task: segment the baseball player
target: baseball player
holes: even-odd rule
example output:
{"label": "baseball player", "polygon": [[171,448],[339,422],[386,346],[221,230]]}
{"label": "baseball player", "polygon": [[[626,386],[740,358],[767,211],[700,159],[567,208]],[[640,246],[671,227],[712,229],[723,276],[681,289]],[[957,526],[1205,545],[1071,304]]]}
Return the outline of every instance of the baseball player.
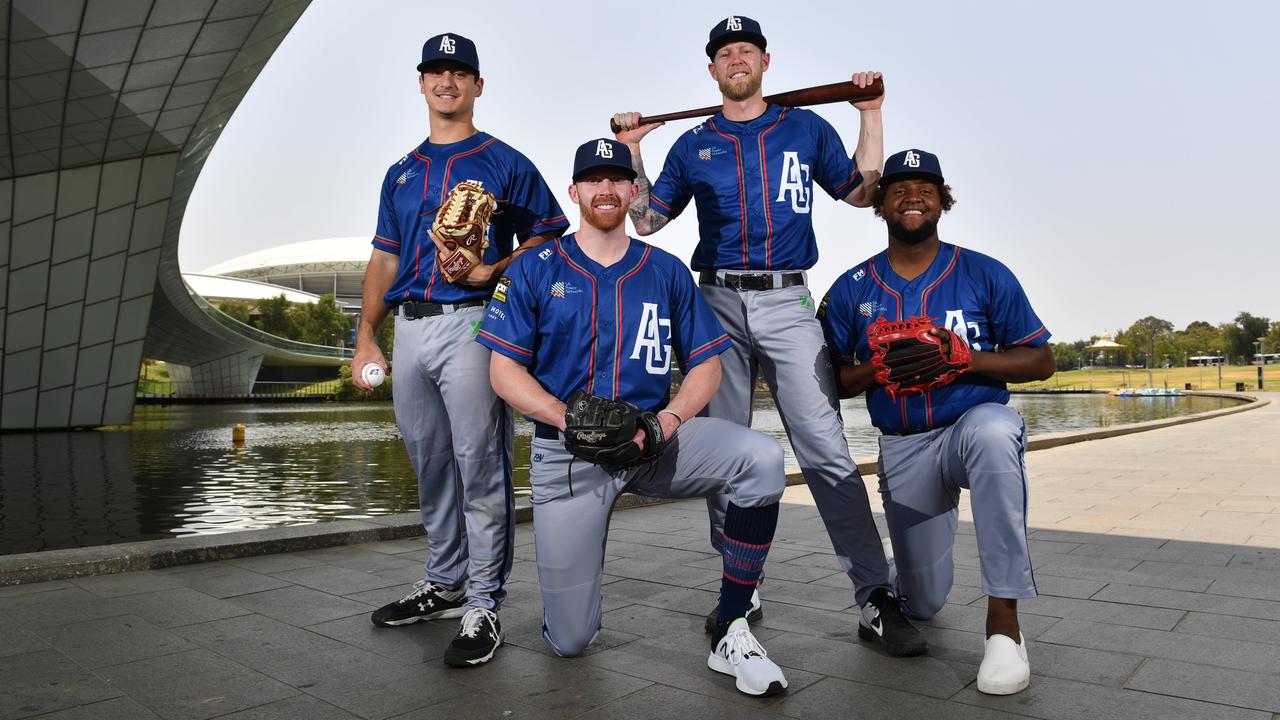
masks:
{"label": "baseball player", "polygon": [[[470,666],[490,660],[498,645],[499,625],[496,613],[506,595],[503,586],[511,568],[513,523],[511,477],[513,438],[510,411],[494,393],[488,381],[489,352],[472,341],[494,282],[512,258],[514,237],[524,250],[564,233],[568,224],[551,190],[530,161],[506,144],[474,127],[473,106],[484,86],[474,42],[460,35],[445,33],[426,40],[419,69],[419,87],[428,107],[430,136],[389,168],[382,186],[376,233],[364,283],[363,306],[353,367],[359,369],[371,362],[388,367],[374,334],[389,312],[395,311],[396,369],[393,396],[396,418],[418,480],[420,511],[430,547],[424,576],[406,596],[375,611],[370,619],[377,626],[397,626],[425,620],[462,617],[461,629],[443,658],[451,666]],[[430,223],[454,184],[475,180],[499,199],[488,233],[483,262],[456,284],[443,280]]]}
{"label": "baseball player", "polygon": [[[593,640],[601,625],[601,584],[604,547],[611,508],[622,491],[675,499],[723,492],[729,499],[722,549],[724,560],[720,608],[708,666],[736,678],[737,689],[749,695],[770,695],[784,690],[787,680],[750,632],[745,616],[773,536],[785,480],[780,446],[772,438],[726,421],[695,416],[719,386],[720,356],[731,342],[696,289],[689,273],[676,257],[627,236],[624,222],[636,187],[628,149],[620,142],[599,138],[577,150],[570,196],[581,208],[581,229],[514,263],[495,291],[477,340],[493,350],[491,377],[497,393],[536,423],[530,461],[536,552],[544,609],[543,636],[559,656],[576,656]],[[657,415],[665,445],[655,460],[627,468],[607,468],[578,459],[565,447],[566,399],[577,391],[626,401]],[[678,393],[669,400],[670,372],[673,358],[687,373]],[[644,450],[647,436],[638,430],[633,441]]]}
{"label": "baseball player", "polygon": [[[804,271],[814,265],[818,256],[811,214],[814,184],[853,206],[866,207],[883,158],[880,98],[854,103],[861,116],[858,147],[850,159],[835,128],[811,111],[765,104],[760,82],[771,61],[759,23],[745,16],[731,16],[712,27],[706,49],[710,74],[718,83],[725,103],[722,111],[677,139],[656,182],[651,187],[640,160],[639,141],[660,124],[638,125],[637,113],[617,114],[618,139],[630,145],[640,188],[630,213],[640,236],[656,232],[694,200],[697,206],[700,239],[690,265],[699,272],[702,292],[735,343],[723,357],[723,383],[706,408],[709,415],[750,426],[753,391],[758,373],[763,372],[841,565],[855,586],[855,601],[863,610],[859,623],[859,637],[880,641],[893,656],[926,653],[928,643],[906,619],[890,591],[887,566],[862,479],[844,437],[827,353]],[[725,498],[709,497],[713,545],[718,546]],[[880,76],[872,72],[854,74],[853,81],[864,88]]]}
{"label": "baseball player", "polygon": [[[872,205],[888,226],[888,248],[839,277],[818,310],[843,397],[865,392],[872,421],[880,430],[880,486],[896,567],[897,589],[907,615],[923,620],[934,615],[943,605],[953,581],[952,555],[960,489],[970,490],[984,591],[988,596],[985,654],[976,680],[979,691],[992,694],[1011,694],[1026,688],[1031,673],[1017,618],[1017,599],[1036,596],[1026,532],[1027,483],[1023,459],[1027,439],[1022,416],[1006,405],[1009,396],[1004,383],[1043,380],[1055,372],[1048,332],[1032,308],[1019,282],[1005,266],[990,257],[939,241],[936,223],[954,202],[936,156],[914,148],[889,157]],[[952,379],[931,391],[881,385],[872,351],[882,318],[890,323],[922,316],[934,323],[927,333],[939,340],[944,357],[968,356]],[[918,360],[909,372],[893,372],[898,366],[883,368],[882,379],[927,374]],[[898,339],[898,349],[907,350],[910,342]]]}

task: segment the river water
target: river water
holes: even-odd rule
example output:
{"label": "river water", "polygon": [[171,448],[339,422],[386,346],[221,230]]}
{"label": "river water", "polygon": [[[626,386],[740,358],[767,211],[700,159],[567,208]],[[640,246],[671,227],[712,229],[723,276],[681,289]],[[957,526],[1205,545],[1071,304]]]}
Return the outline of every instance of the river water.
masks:
{"label": "river water", "polygon": [[[116,430],[69,432],[0,434],[0,554],[272,527],[397,513],[417,509],[416,487],[389,403],[381,404],[301,404],[137,406],[133,426]],[[1011,404],[1024,413],[1030,434],[1121,424],[1210,410],[1235,404],[1233,400],[1204,397],[1156,398],[1112,398],[1101,395],[1014,395]],[[846,433],[854,456],[875,455],[878,432],[870,425],[862,398],[842,402]],[[795,465],[779,417],[770,399],[757,400],[753,426],[780,439],[789,465]],[[530,425],[517,422],[516,485],[527,485]],[[239,447],[231,442],[231,425],[247,424],[247,441]]]}

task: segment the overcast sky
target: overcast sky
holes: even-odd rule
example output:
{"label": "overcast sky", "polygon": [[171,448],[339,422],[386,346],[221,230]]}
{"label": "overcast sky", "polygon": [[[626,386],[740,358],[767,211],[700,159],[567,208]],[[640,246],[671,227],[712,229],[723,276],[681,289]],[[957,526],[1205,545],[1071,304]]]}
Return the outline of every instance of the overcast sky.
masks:
{"label": "overcast sky", "polygon": [[[476,40],[486,84],[475,122],[534,160],[575,222],[567,190],[575,145],[606,133],[612,111],[666,112],[719,102],[702,50],[710,26],[732,11],[761,21],[773,60],[764,80],[765,94],[847,79],[857,69],[879,69],[886,75],[886,154],[914,145],[937,153],[958,203],[939,225],[942,239],[995,256],[1014,270],[1056,340],[1086,338],[1154,313],[1181,328],[1192,320],[1230,321],[1241,309],[1280,320],[1280,244],[1274,224],[1280,144],[1277,138],[1280,2],[1065,2],[767,3],[751,1],[709,8],[678,3],[439,2],[314,0],[250,90],[223,133],[198,181],[181,230],[182,269],[193,272],[255,249],[319,238],[372,235],[383,172],[428,134],[425,103],[417,91],[415,66],[425,38],[448,30]],[[819,296],[843,270],[885,247],[884,225],[868,210],[850,208],[816,192],[814,219],[821,254],[809,284]],[[688,260],[697,237],[693,208],[648,241]],[[669,146],[693,122],[684,120],[652,132],[642,145],[651,177],[656,177]],[[841,103],[815,109],[837,127],[851,153],[857,136],[857,111]]]}

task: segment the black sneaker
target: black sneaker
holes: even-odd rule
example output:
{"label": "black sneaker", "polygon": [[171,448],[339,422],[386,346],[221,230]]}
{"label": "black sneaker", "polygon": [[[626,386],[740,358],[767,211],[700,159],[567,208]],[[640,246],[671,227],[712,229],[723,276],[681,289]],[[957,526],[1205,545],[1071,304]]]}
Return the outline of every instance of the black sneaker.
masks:
{"label": "black sneaker", "polygon": [[928,644],[918,629],[913,626],[902,611],[899,599],[891,595],[883,588],[879,588],[874,591],[866,604],[862,607],[858,630],[859,637],[864,640],[881,642],[889,655],[898,656],[915,656],[928,652]]}
{"label": "black sneaker", "polygon": [[461,591],[449,591],[439,585],[422,580],[415,583],[411,592],[400,600],[383,606],[371,614],[371,620],[376,626],[387,627],[405,625],[425,620],[461,617],[465,611],[466,595]]}
{"label": "black sneaker", "polygon": [[464,615],[458,635],[452,640],[444,656],[445,664],[454,667],[469,667],[485,663],[492,659],[497,649],[502,643],[502,635],[500,623],[496,614],[489,610],[481,608],[471,608]]}
{"label": "black sneaker", "polygon": [[[763,611],[758,589],[752,592],[751,603],[746,618],[749,624],[754,624],[761,620],[763,616]],[[719,608],[719,603],[718,603],[707,616],[704,627],[706,633],[714,636]]]}

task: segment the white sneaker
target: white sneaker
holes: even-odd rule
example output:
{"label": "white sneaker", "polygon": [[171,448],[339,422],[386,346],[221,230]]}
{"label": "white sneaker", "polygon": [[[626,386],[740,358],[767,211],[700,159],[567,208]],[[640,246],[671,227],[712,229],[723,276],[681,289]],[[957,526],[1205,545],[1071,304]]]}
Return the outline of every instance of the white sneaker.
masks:
{"label": "white sneaker", "polygon": [[767,657],[767,653],[751,633],[746,619],[740,617],[729,626],[728,632],[708,658],[708,667],[717,672],[736,677],[736,689],[746,694],[756,696],[769,696],[779,693],[787,687],[787,682],[780,668]]}
{"label": "white sneaker", "polygon": [[1025,639],[1020,635],[1020,643],[1015,643],[1009,636],[996,634],[986,640],[984,656],[977,675],[977,689],[982,693],[994,695],[1009,695],[1022,691],[1029,685],[1030,671]]}

